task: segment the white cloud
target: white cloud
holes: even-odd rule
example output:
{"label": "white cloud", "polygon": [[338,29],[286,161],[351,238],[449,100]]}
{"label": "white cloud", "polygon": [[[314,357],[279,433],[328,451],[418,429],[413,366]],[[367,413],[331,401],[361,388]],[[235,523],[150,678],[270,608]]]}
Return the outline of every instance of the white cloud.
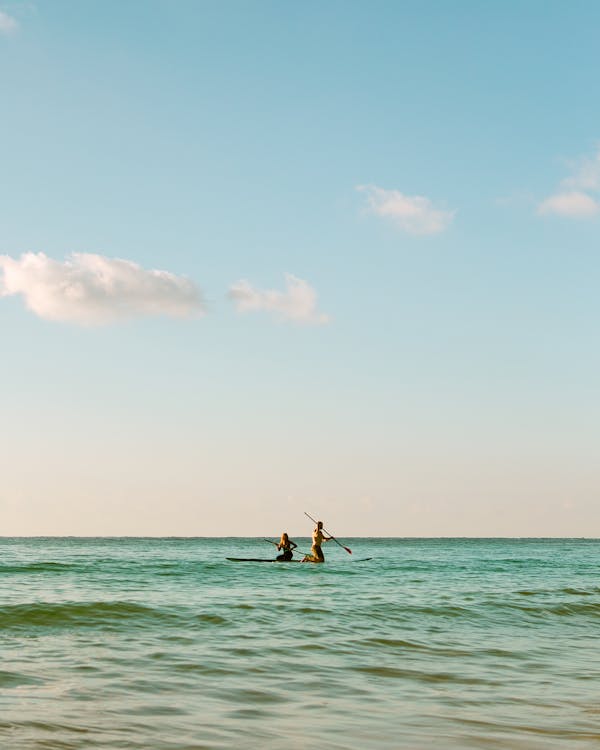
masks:
{"label": "white cloud", "polygon": [[597,152],[590,157],[585,157],[571,165],[573,169],[573,174],[561,182],[565,187],[577,190],[581,190],[596,191],[600,189],[600,148]]}
{"label": "white cloud", "polygon": [[388,190],[372,185],[357,186],[357,190],[365,193],[370,211],[377,215],[391,220],[404,231],[416,235],[435,234],[446,230],[454,218],[455,212],[435,208],[428,197],[418,196],[408,196],[396,190]]}
{"label": "white cloud", "polygon": [[8,35],[16,31],[19,25],[17,21],[12,17],[6,13],[0,10],[0,34],[4,34]]}
{"label": "white cloud", "polygon": [[100,255],[75,253],[62,262],[54,260],[41,253],[25,253],[18,259],[0,255],[0,296],[22,295],[28,308],[44,319],[87,325],[102,324],[135,317],[164,315],[174,317],[187,317],[201,314],[205,310],[201,292],[191,280],[165,271],[146,270],[133,262],[120,259],[111,259]]}
{"label": "white cloud", "polygon": [[585,157],[576,162],[571,163],[572,174],[561,181],[559,189],[538,204],[537,213],[543,215],[552,214],[572,218],[590,218],[600,214],[600,149],[590,157]]}
{"label": "white cloud", "polygon": [[317,296],[315,290],[305,281],[290,274],[285,274],[286,286],[286,292],[271,290],[256,290],[247,280],[240,280],[230,287],[229,296],[236,304],[239,312],[262,311],[271,312],[282,318],[302,323],[323,324],[329,322],[329,316],[317,311]]}
{"label": "white cloud", "polygon": [[558,193],[547,198],[538,205],[538,214],[553,214],[563,216],[576,218],[597,216],[600,212],[600,203],[588,194],[578,191],[572,191]]}

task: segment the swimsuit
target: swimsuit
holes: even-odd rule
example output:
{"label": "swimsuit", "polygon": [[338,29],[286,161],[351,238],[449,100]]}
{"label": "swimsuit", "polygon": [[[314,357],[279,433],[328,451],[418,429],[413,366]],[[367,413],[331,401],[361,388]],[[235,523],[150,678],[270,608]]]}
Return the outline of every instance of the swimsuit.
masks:
{"label": "swimsuit", "polygon": [[[290,561],[293,557],[293,549],[291,541],[287,547],[282,547],[283,554],[277,556],[275,560],[282,561]],[[294,545],[294,549],[295,547],[297,545]]]}

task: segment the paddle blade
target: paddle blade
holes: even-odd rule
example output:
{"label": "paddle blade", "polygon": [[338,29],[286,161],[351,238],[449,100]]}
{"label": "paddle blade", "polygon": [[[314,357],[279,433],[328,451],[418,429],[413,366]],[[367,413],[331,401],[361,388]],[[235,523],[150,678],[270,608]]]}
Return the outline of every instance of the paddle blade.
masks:
{"label": "paddle blade", "polygon": [[332,536],[330,536],[330,539],[336,542],[336,544],[342,548],[347,552],[350,554],[352,554],[352,553],[351,549],[345,546],[339,542],[339,540]]}

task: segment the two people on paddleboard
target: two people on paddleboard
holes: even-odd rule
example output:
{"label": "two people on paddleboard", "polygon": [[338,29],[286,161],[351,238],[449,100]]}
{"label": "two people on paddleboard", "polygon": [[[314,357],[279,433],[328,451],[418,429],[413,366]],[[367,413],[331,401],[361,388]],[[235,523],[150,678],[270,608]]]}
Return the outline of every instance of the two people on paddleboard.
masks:
{"label": "two people on paddleboard", "polygon": [[[318,521],[312,533],[312,542],[311,553],[304,556],[302,562],[322,563],[325,560],[321,545],[325,542],[329,541],[333,538],[326,536],[323,532],[323,521]],[[280,541],[277,545],[277,549],[283,553],[276,557],[276,561],[287,561],[292,560],[293,554],[293,550],[297,548],[297,544],[288,538],[288,534],[283,532]]]}

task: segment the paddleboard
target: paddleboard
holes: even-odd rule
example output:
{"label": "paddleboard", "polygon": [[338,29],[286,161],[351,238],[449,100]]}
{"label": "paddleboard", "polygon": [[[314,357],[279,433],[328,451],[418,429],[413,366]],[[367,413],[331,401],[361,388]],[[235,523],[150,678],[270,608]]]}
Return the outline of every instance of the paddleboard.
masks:
{"label": "paddleboard", "polygon": [[240,562],[268,562],[266,563],[291,562],[299,563],[303,561],[297,559],[287,560],[283,560],[279,561],[271,558],[267,559],[257,558],[240,558],[229,557],[225,558],[229,561]]}
{"label": "paddleboard", "polygon": [[[253,558],[243,558],[227,557],[226,560],[236,562],[249,562],[284,563],[290,562],[293,563],[302,563],[302,560],[298,559],[286,560],[279,561],[275,559]],[[354,563],[368,561],[374,559],[371,557],[367,558],[363,558],[350,561]],[[308,564],[312,561],[307,561]]]}

